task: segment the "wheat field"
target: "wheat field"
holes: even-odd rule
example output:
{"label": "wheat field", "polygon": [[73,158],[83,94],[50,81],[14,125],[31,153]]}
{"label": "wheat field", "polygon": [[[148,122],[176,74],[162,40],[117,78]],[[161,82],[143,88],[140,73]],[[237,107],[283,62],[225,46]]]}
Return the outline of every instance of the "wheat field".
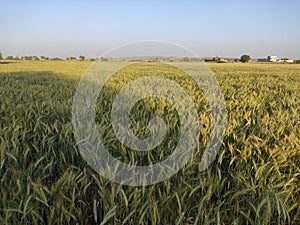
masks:
{"label": "wheat field", "polygon": [[300,65],[288,64],[208,63],[222,89],[228,114],[228,122],[222,146],[213,164],[205,171],[199,172],[198,165],[209,136],[210,110],[204,95],[183,73],[162,63],[137,63],[121,70],[110,79],[98,98],[96,121],[100,137],[106,140],[105,144],[113,156],[134,164],[144,164],[158,162],[171,153],[178,140],[180,124],[176,111],[166,100],[149,98],[139,102],[132,110],[131,124],[134,134],[141,137],[147,136],[147,122],[155,115],[162,117],[168,124],[168,134],[161,146],[151,153],[136,153],[121,145],[114,135],[109,117],[113,100],[120,89],[127,83],[139,77],[157,73],[175,81],[183,87],[194,101],[203,125],[200,130],[199,146],[195,151],[193,160],[171,178],[159,183],[143,187],[133,187],[114,183],[96,173],[81,156],[72,131],[72,104],[75,91],[81,77],[91,63],[87,61],[16,61],[0,65],[0,224],[194,224],[211,224],[215,225],[240,224],[246,225],[271,224],[300,224]]}

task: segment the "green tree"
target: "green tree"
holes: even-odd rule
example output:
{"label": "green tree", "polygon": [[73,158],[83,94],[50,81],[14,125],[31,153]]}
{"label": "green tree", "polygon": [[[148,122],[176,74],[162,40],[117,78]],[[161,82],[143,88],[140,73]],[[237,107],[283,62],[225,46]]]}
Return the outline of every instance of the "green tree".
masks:
{"label": "green tree", "polygon": [[25,56],[25,58],[24,56],[25,60],[33,60],[33,57],[31,56]]}
{"label": "green tree", "polygon": [[242,55],[240,59],[241,62],[245,63],[251,60],[251,57],[248,55]]}
{"label": "green tree", "polygon": [[106,58],[102,57],[101,58],[100,60],[103,61],[110,61]]}
{"label": "green tree", "polygon": [[2,52],[0,52],[0,60],[2,60],[3,59],[2,54]]}
{"label": "green tree", "polygon": [[294,60],[294,64],[300,64],[300,60]]}
{"label": "green tree", "polygon": [[83,55],[79,56],[79,58],[82,62],[83,61],[85,60],[85,56],[81,56]]}
{"label": "green tree", "polygon": [[62,59],[58,57],[53,57],[55,58],[51,58],[50,60],[57,61],[61,61]]}
{"label": "green tree", "polygon": [[215,62],[219,63],[220,62],[220,58],[217,56],[218,57],[213,57],[212,61]]}

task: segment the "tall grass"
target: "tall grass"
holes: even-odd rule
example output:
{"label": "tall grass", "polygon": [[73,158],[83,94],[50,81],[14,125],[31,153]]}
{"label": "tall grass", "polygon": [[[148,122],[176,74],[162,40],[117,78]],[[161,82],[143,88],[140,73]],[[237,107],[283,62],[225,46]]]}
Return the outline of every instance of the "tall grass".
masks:
{"label": "tall grass", "polygon": [[110,105],[115,95],[125,83],[143,73],[144,76],[158,72],[175,80],[187,90],[197,105],[201,122],[199,145],[193,160],[169,180],[146,187],[131,187],[113,183],[94,172],[81,157],[73,137],[71,119],[72,98],[81,75],[89,67],[89,62],[42,62],[22,62],[0,65],[0,224],[215,224],[300,224],[300,128],[299,124],[300,106],[300,65],[216,64],[209,64],[221,86],[226,102],[229,119],[224,143],[214,163],[205,172],[199,172],[198,167],[209,133],[209,109],[206,101],[200,90],[192,88],[193,84],[180,72],[160,64],[136,65],[119,72],[109,81],[105,90],[99,97],[97,119],[100,136],[106,140],[112,154],[125,161],[136,160],[141,164],[158,161],[170,154],[178,136],[178,117],[173,108],[164,101],[150,98],[138,103],[132,111],[132,127],[136,135],[143,137],[148,132],[144,128],[153,115],[161,115],[169,125],[169,135],[161,147],[149,154],[144,155],[135,153],[124,147],[116,140],[109,124],[109,115]]}

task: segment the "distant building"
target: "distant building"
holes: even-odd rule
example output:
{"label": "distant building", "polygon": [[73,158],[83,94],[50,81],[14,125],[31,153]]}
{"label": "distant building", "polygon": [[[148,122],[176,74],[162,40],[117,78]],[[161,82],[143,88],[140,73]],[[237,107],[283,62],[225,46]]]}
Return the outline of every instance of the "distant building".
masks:
{"label": "distant building", "polygon": [[292,63],[295,61],[287,58],[283,58],[279,60],[277,61],[279,62],[288,63]]}
{"label": "distant building", "polygon": [[268,62],[267,58],[260,58],[256,61],[261,62]]}
{"label": "distant building", "polygon": [[261,62],[270,62],[285,63],[293,63],[294,61],[295,60],[291,60],[287,58],[278,59],[278,57],[276,56],[269,56],[266,58],[260,58],[256,61]]}
{"label": "distant building", "polygon": [[277,62],[278,61],[277,56],[268,56],[267,58],[267,62]]}
{"label": "distant building", "polygon": [[220,58],[219,61],[219,62],[223,63],[227,63],[228,61],[228,60],[224,58]]}
{"label": "distant building", "polygon": [[289,60],[285,60],[285,62],[289,63],[293,63],[295,61],[293,60],[287,59]]}

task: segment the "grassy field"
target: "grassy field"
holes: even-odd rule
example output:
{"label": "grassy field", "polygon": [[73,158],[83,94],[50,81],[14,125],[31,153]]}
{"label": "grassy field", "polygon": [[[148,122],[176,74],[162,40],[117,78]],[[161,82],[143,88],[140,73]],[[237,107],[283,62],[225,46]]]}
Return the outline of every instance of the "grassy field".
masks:
{"label": "grassy field", "polygon": [[73,96],[81,76],[89,66],[91,62],[69,61],[20,61],[0,65],[0,224],[204,224],[252,224],[300,224],[300,97],[300,65],[276,64],[244,64],[238,63],[208,64],[221,86],[225,99],[228,112],[228,124],[223,145],[214,163],[205,171],[199,172],[198,165],[209,136],[209,110],[205,97],[183,73],[160,63],[148,63],[142,67],[138,64],[126,68],[113,76],[99,97],[97,116],[99,135],[107,141],[106,145],[114,156],[140,164],[159,161],[169,154],[177,140],[180,123],[175,110],[166,101],[151,99],[139,102],[134,108],[131,120],[133,129],[137,136],[147,135],[145,127],[152,116],[159,115],[167,121],[169,128],[168,135],[162,146],[149,154],[133,153],[124,147],[116,140],[109,122],[110,105],[118,92],[126,83],[141,75],[146,76],[155,72],[165,75],[182,85],[192,97],[204,125],[200,131],[199,146],[192,161],[170,179],[160,183],[144,187],[134,187],[116,184],[100,176],[82,159],[73,136],[71,119]]}

